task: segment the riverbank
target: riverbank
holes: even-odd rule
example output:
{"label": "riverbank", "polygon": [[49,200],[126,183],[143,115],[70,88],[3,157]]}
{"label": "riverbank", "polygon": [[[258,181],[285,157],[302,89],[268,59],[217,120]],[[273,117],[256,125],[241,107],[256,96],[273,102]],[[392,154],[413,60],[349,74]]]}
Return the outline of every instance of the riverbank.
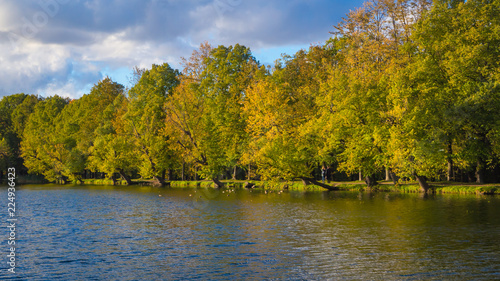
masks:
{"label": "riverbank", "polygon": [[[418,193],[420,188],[418,184],[411,182],[394,185],[393,182],[383,181],[374,187],[369,189],[363,181],[354,181],[352,182],[331,182],[330,185],[335,186],[341,191],[362,191],[385,192]],[[477,184],[449,182],[432,182],[431,187],[432,193],[476,194],[500,194],[500,184]],[[272,190],[320,191],[326,191],[322,187],[314,185],[304,185],[301,181],[281,182],[278,183],[274,182],[256,181],[224,180],[225,188],[244,188],[249,184],[253,185],[253,188]],[[210,188],[214,188],[214,183],[211,181],[201,181],[171,181],[167,184],[172,188],[185,188],[189,187]],[[82,183],[90,185],[113,185],[113,181],[106,179],[87,179]],[[134,184],[141,185],[152,185],[152,181],[146,180],[133,180]],[[117,180],[114,185],[127,185],[126,181],[122,180]]]}

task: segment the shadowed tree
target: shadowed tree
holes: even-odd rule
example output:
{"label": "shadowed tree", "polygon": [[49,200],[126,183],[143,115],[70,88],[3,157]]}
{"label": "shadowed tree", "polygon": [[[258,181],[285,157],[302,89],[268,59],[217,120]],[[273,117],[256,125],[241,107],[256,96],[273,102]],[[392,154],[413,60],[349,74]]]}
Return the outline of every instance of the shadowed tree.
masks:
{"label": "shadowed tree", "polygon": [[26,172],[26,170],[23,165],[23,160],[20,155],[20,144],[25,124],[29,116],[33,111],[36,104],[40,100],[36,95],[17,94],[3,97],[0,103],[0,139],[4,138],[5,144],[9,149],[8,156],[4,156],[4,161],[13,167],[15,167],[18,174],[22,174]]}

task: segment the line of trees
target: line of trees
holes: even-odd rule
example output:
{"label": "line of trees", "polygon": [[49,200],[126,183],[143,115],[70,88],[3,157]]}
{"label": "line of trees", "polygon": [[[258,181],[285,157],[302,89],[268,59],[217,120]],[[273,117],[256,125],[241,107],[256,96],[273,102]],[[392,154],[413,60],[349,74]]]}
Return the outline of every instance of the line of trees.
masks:
{"label": "line of trees", "polygon": [[500,143],[500,0],[443,0],[432,2],[425,0],[371,0],[349,14],[338,24],[327,42],[279,59],[273,67],[264,67],[253,57],[249,48],[240,45],[212,47],[206,42],[182,63],[183,71],[173,69],[167,63],[135,71],[135,85],[129,90],[108,78],[99,81],[88,94],[73,101],[56,96],[45,98],[22,94],[5,97],[0,101],[0,164],[26,167],[30,173],[43,174],[47,180],[80,181],[90,173],[103,173],[114,179],[119,176],[129,182],[132,177],[152,178],[161,186],[177,172],[212,180],[221,187],[219,176],[229,170],[247,169],[267,180],[294,180],[315,181],[311,175],[318,166],[327,165],[347,174],[362,172],[369,187],[376,184],[377,176],[386,170],[394,178],[412,178],[418,181],[423,191],[428,189],[427,179],[467,180],[498,181]]}

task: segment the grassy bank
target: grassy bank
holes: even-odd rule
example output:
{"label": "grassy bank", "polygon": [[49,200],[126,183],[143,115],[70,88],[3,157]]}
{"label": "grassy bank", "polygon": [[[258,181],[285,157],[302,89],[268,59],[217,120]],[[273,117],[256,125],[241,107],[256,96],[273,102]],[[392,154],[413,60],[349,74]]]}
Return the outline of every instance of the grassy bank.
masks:
{"label": "grassy bank", "polygon": [[[334,182],[330,183],[337,186],[342,191],[365,191],[388,192],[417,193],[419,192],[419,185],[415,183],[400,184],[396,185],[388,182],[384,182],[370,189],[362,182]],[[476,185],[453,183],[435,183],[431,185],[432,192],[439,193],[452,193],[456,194],[460,193],[467,194],[500,194],[500,184],[492,184]],[[278,183],[259,181],[248,181],[253,184],[254,184],[256,188],[278,190],[314,191],[324,191],[325,189],[321,187],[313,185],[305,185],[300,181]],[[170,181],[171,187],[214,187],[213,183],[209,181]],[[223,181],[227,186],[229,188],[244,188],[246,181]]]}
{"label": "grassy bank", "polygon": [[[480,185],[463,183],[445,182],[431,183],[431,191],[435,193],[472,194],[500,194],[500,184],[484,184]],[[419,185],[413,182],[395,185],[391,182],[381,182],[376,186],[370,189],[361,181],[355,181],[353,182],[331,182],[330,184],[338,187],[342,191],[362,191],[385,192],[419,193]],[[238,181],[224,180],[225,188],[244,188],[247,182],[253,184],[255,188],[273,190],[317,191],[324,191],[325,189],[321,187],[313,185],[305,185],[300,181],[278,182],[254,181]],[[214,188],[214,183],[211,181],[201,181],[172,181],[168,182],[172,188],[185,188],[189,187],[208,188]],[[86,179],[83,184],[96,185],[113,185],[113,181],[108,179]],[[149,185],[153,182],[146,180],[133,180],[134,184],[143,185]],[[118,180],[114,185],[126,185],[127,183],[123,180]]]}

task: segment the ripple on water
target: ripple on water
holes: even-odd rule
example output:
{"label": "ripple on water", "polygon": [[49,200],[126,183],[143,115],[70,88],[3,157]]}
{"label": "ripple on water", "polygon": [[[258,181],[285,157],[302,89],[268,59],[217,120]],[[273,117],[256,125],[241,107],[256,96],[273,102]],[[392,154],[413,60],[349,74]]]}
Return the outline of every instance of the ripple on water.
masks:
{"label": "ripple on water", "polygon": [[[194,190],[164,189],[160,198],[157,189],[62,187],[52,188],[26,187],[19,190],[18,278],[34,280],[198,280],[291,279],[295,280],[362,279],[416,280],[423,279],[498,279],[500,270],[499,246],[496,241],[500,235],[500,199],[496,197],[481,198],[462,196],[435,196],[423,201],[418,196],[395,194],[366,195],[355,193],[308,193],[286,192],[278,196],[238,189],[228,197],[212,192],[204,205],[196,204],[188,194],[194,194]],[[0,280],[12,277],[0,270]],[[464,215],[464,207],[471,211]]]}

